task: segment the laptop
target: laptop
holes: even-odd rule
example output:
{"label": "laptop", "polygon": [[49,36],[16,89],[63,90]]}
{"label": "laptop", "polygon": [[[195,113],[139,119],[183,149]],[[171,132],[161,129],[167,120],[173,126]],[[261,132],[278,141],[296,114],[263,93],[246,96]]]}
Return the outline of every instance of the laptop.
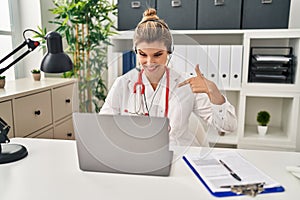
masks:
{"label": "laptop", "polygon": [[169,150],[169,118],[142,116],[108,115],[101,115],[94,113],[73,113],[73,123],[80,169],[84,171],[103,172],[146,175],[169,176],[173,156],[173,152]]}

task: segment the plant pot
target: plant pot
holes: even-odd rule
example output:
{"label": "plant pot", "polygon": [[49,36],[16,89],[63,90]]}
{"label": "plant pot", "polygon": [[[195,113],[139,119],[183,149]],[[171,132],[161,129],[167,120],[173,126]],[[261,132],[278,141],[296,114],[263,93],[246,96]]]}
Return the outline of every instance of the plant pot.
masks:
{"label": "plant pot", "polygon": [[41,77],[41,74],[39,73],[34,73],[33,75],[34,81],[40,81]]}
{"label": "plant pot", "polygon": [[5,79],[0,79],[0,88],[4,88],[5,84]]}
{"label": "plant pot", "polygon": [[257,126],[257,129],[260,136],[265,136],[267,132],[268,126]]}

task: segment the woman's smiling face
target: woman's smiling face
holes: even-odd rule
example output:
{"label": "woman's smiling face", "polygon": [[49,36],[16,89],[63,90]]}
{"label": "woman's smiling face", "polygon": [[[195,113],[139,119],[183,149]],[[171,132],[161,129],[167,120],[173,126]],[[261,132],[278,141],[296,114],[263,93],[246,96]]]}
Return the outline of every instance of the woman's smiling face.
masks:
{"label": "woman's smiling face", "polygon": [[159,82],[165,71],[166,63],[168,58],[168,54],[166,46],[161,42],[158,41],[150,43],[144,42],[139,43],[136,48],[137,48],[137,57],[140,64],[143,68],[146,75],[150,82],[157,83]]}

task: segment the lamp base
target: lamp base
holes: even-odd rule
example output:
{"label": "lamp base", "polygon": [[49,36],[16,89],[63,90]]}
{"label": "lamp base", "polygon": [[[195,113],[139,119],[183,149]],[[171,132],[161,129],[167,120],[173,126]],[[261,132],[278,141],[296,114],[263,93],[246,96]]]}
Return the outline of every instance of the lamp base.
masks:
{"label": "lamp base", "polygon": [[28,155],[28,151],[27,150],[24,146],[17,144],[0,144],[0,164],[8,163],[17,161],[27,156]]}

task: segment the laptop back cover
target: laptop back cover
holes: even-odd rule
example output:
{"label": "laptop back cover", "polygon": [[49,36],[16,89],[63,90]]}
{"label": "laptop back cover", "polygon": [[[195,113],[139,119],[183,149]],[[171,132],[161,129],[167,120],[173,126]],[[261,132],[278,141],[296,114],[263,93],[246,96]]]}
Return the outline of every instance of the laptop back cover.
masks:
{"label": "laptop back cover", "polygon": [[167,118],[156,117],[138,116],[106,115],[101,115],[93,113],[73,113],[73,120],[80,170],[87,171],[105,172],[134,174],[153,175],[168,176],[170,172],[170,168],[173,156],[173,152],[169,151],[169,139],[168,128],[169,122]]}

